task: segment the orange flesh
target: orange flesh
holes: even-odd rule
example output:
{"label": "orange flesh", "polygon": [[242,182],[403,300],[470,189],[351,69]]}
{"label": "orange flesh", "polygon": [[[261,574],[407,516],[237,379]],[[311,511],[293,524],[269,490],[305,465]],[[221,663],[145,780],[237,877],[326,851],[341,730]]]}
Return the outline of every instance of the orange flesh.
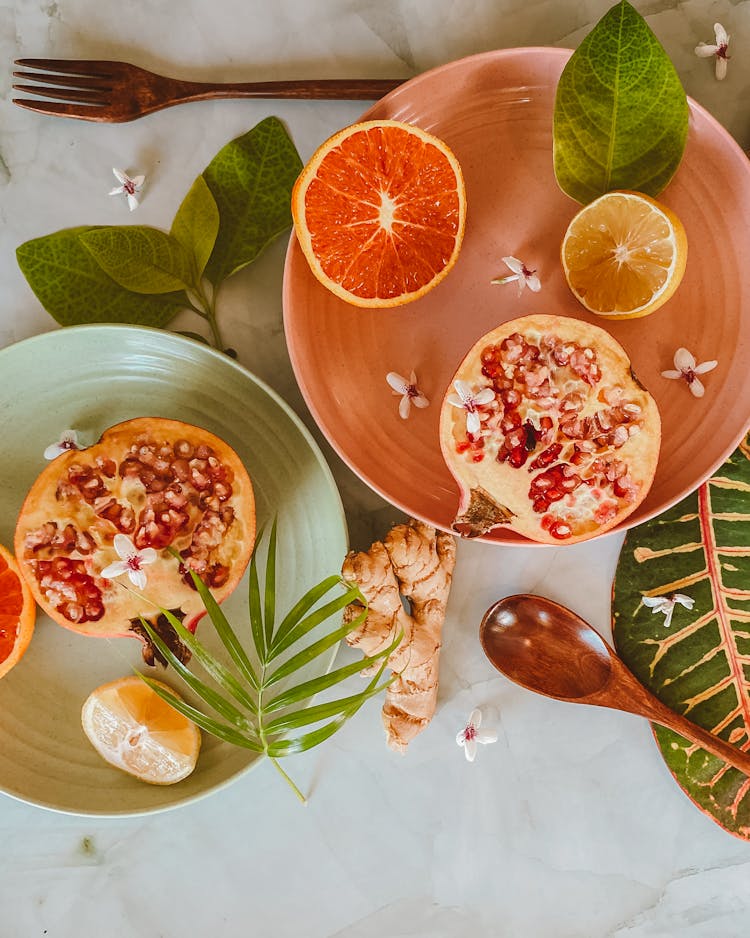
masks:
{"label": "orange flesh", "polygon": [[445,268],[454,253],[461,228],[461,209],[454,168],[438,148],[401,128],[385,126],[351,134],[325,156],[305,194],[306,223],[311,235],[313,249],[326,276],[350,293],[363,298],[393,298],[420,290]]}
{"label": "orange flesh", "polygon": [[11,570],[4,557],[0,554],[0,663],[6,661],[15,646],[19,631],[19,622],[24,603],[24,599],[19,578],[15,572]]}

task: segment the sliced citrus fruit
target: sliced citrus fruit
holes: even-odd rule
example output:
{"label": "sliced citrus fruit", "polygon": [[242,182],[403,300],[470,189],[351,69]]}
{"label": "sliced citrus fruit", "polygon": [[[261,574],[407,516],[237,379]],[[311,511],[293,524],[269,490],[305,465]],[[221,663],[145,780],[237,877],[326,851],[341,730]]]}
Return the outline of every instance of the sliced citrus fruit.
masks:
{"label": "sliced citrus fruit", "polygon": [[21,576],[18,565],[10,553],[0,544],[0,679],[18,662],[25,652],[33,634],[36,611],[36,607],[31,591]]}
{"label": "sliced citrus fruit", "polygon": [[609,319],[639,318],[654,312],[673,295],[684,275],[687,257],[687,238],[681,222],[670,209],[642,193],[627,191],[614,191],[605,194],[580,210],[571,221],[562,242],[561,257],[565,277],[574,295],[589,311]]}
{"label": "sliced citrus fruit", "polygon": [[292,193],[292,212],[297,238],[316,278],[341,299],[359,307],[392,307],[416,300],[437,285],[448,273],[458,258],[465,225],[466,205],[464,181],[458,161],[444,142],[415,126],[391,120],[358,123],[339,132],[319,147],[299,176]]}
{"label": "sliced citrus fruit", "polygon": [[[98,753],[110,764],[149,783],[165,785],[175,783],[183,779],[193,771],[199,754],[201,739],[198,727],[167,703],[137,675],[119,679],[99,687],[90,694],[82,707],[82,725],[85,733]],[[157,682],[168,692],[179,698],[179,694],[167,685]]]}

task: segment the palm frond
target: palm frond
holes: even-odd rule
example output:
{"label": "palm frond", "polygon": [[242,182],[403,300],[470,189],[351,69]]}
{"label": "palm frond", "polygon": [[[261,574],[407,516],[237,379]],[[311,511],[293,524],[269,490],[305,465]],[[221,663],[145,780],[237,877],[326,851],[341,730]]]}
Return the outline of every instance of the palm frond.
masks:
{"label": "palm frond", "polygon": [[[361,625],[367,613],[367,603],[357,586],[346,582],[338,575],[331,575],[303,593],[277,625],[277,525],[274,519],[268,539],[262,589],[256,547],[249,565],[248,609],[255,664],[205,583],[192,570],[190,574],[218,637],[231,663],[223,664],[168,610],[160,609],[215,687],[205,681],[179,660],[147,622],[142,620],[145,631],[168,663],[199,700],[221,717],[222,721],[170,693],[143,673],[141,677],[165,700],[207,732],[228,743],[267,755],[298,796],[305,800],[276,759],[304,751],[328,739],[372,697],[381,692],[394,679],[380,680],[390,657],[401,641],[401,634],[375,654],[314,677],[306,677],[291,686],[278,689],[279,683],[291,679]],[[340,685],[363,669],[380,665],[364,690],[312,705],[313,697]],[[362,609],[353,620],[336,626],[322,636],[309,641],[311,633],[354,602]],[[339,596],[325,601],[330,592],[337,587],[343,590]],[[288,735],[306,727],[315,727],[299,735]],[[277,660],[287,652],[289,656],[278,665]]]}

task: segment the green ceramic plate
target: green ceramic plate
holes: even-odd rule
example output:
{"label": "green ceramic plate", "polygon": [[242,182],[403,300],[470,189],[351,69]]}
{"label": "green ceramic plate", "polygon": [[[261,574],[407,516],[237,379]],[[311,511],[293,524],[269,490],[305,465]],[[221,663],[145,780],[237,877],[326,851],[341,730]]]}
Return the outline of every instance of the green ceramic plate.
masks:
{"label": "green ceramic plate", "polygon": [[[17,514],[27,491],[45,464],[42,451],[66,428],[76,428],[83,443],[94,442],[105,428],[131,417],[153,415],[183,420],[217,433],[238,452],[253,479],[260,526],[275,514],[279,520],[279,607],[287,608],[305,589],[339,569],[348,544],[340,496],[322,455],[303,424],[272,390],[228,357],[198,343],[162,331],[124,326],[85,326],[47,333],[0,350],[0,542],[11,547]],[[232,781],[252,766],[258,757],[204,735],[202,751],[195,773],[177,785],[165,787],[144,784],[110,767],[96,754],[80,728],[80,709],[92,688],[129,673],[141,662],[140,643],[132,639],[91,639],[72,633],[40,614],[31,646],[22,660],[0,683],[0,790],[23,801],[59,811],[83,815],[130,815],[154,812],[191,801]],[[224,605],[230,620],[238,626],[247,622],[247,589],[244,581]],[[211,625],[205,618],[198,631],[209,645],[214,644]],[[332,656],[318,664],[320,673],[331,666]],[[164,680],[180,685],[167,671]]]}

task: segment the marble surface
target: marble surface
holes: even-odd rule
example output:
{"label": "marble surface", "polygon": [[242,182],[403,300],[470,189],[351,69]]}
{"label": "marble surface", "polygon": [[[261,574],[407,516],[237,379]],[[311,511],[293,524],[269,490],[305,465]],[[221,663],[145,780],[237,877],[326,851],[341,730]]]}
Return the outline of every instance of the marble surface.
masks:
{"label": "marble surface", "polygon": [[[289,761],[288,768],[311,797],[307,809],[299,806],[267,763],[225,790],[173,813],[117,821],[62,816],[0,796],[0,938],[99,936],[304,936],[308,938],[506,938],[663,938],[730,938],[746,934],[750,903],[750,848],[703,817],[677,788],[659,756],[647,724],[632,716],[556,703],[515,688],[491,670],[476,640],[478,621],[494,599],[514,591],[539,591],[570,605],[607,635],[610,585],[621,540],[618,535],[565,549],[495,548],[462,542],[446,627],[438,712],[431,727],[402,759],[384,748],[377,704],[370,705],[325,746]],[[137,223],[167,227],[184,192],[221,145],[271,113],[285,121],[304,159],[332,132],[356,119],[364,106],[355,102],[212,102],[175,108],[130,124],[104,126],[34,116],[10,104],[10,63],[18,55],[125,59],[179,76],[219,79],[268,77],[409,76],[463,55],[513,45],[576,46],[609,5],[608,0],[215,0],[210,5],[196,0],[0,0],[0,338],[0,347],[55,326],[31,293],[15,263],[14,248],[27,239],[71,225]],[[641,10],[673,58],[688,92],[711,111],[745,148],[749,147],[750,3],[739,0],[637,0]],[[225,287],[220,324],[245,365],[279,391],[316,432],[294,381],[283,341],[280,289],[285,244],[280,242]],[[354,477],[317,434],[343,494],[353,546],[364,547],[400,515]],[[468,764],[453,739],[474,706],[481,706],[500,737]],[[711,64],[692,53],[698,40],[711,41],[716,19],[733,35],[728,78],[718,83]],[[133,217],[119,199],[107,199],[112,165],[148,175],[141,206]],[[174,327],[195,329],[187,315]]]}

